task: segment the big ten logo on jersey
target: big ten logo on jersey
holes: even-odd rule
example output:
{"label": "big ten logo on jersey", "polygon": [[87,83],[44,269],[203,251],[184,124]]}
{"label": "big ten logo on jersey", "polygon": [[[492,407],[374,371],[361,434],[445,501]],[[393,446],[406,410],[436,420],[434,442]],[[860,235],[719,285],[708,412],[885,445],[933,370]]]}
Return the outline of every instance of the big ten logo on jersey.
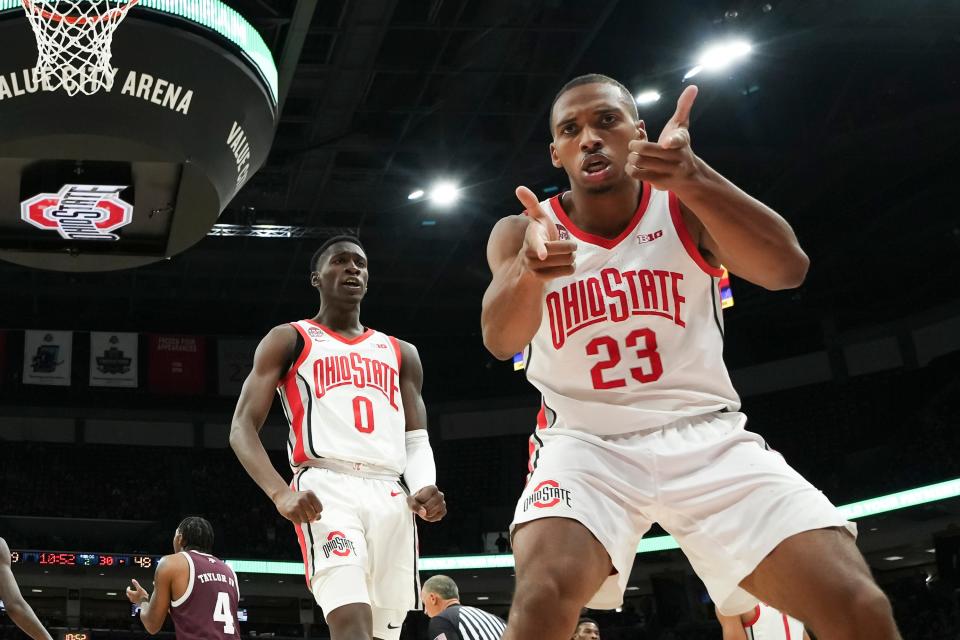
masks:
{"label": "big ten logo on jersey", "polygon": [[644,244],[652,242],[662,237],[663,237],[663,229],[651,233],[646,234],[642,233],[636,235],[639,244]]}
{"label": "big ten logo on jersey", "polygon": [[324,340],[324,332],[317,327],[311,327],[313,326],[307,328],[307,332],[309,337],[311,338],[313,342],[320,342]]}
{"label": "big ten logo on jersey", "polygon": [[236,587],[235,580],[231,577],[219,572],[209,572],[205,573],[201,573],[197,575],[197,579],[202,583],[217,582],[226,583],[232,587]]}
{"label": "big ten logo on jersey", "polygon": [[333,389],[347,385],[360,389],[369,387],[381,392],[393,408],[399,410],[398,371],[389,364],[377,358],[367,357],[356,351],[349,354],[338,354],[325,356],[317,359],[314,365],[315,395],[319,399]]}
{"label": "big ten logo on jersey", "polygon": [[686,299],[680,292],[684,274],[670,271],[641,269],[634,271],[621,271],[611,268],[600,270],[599,277],[591,276],[568,284],[559,291],[552,291],[546,297],[553,347],[561,349],[569,336],[586,327],[603,321],[622,322],[633,316],[658,316],[671,320],[679,327],[687,326],[683,318],[683,304]]}
{"label": "big ten logo on jersey", "polygon": [[532,506],[540,509],[553,507],[563,502],[567,507],[571,507],[571,492],[567,489],[561,488],[559,482],[552,480],[545,480],[537,485],[533,492],[524,500],[523,511],[525,512]]}
{"label": "big ten logo on jersey", "polygon": [[330,558],[331,554],[336,556],[343,557],[349,556],[351,552],[355,553],[355,548],[353,542],[348,539],[342,531],[332,531],[327,537],[327,542],[321,547],[326,558]]}

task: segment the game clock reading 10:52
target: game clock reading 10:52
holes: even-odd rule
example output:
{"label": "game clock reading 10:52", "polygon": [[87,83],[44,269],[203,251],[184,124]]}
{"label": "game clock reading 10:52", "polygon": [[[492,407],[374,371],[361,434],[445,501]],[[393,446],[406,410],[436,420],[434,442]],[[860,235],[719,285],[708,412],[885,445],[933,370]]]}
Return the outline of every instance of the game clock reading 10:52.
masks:
{"label": "game clock reading 10:52", "polygon": [[26,550],[11,550],[11,563],[38,564],[48,566],[115,567],[138,567],[142,569],[153,569],[159,560],[159,556],[78,552],[61,552]]}
{"label": "game clock reading 10:52", "polygon": [[58,636],[58,640],[92,640],[92,636],[89,631],[83,630],[62,630]]}

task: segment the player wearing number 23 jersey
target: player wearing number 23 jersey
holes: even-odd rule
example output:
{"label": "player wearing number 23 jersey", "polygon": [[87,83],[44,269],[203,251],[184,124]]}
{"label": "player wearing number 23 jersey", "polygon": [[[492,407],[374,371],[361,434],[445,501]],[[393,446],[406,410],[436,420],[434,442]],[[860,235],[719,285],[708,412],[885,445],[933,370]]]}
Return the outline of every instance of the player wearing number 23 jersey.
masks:
{"label": "player wearing number 23 jersey", "polygon": [[126,591],[129,600],[140,608],[140,619],[149,633],[154,634],[160,631],[169,609],[178,640],[220,640],[241,638],[237,615],[239,592],[238,580],[232,568],[222,561],[209,553],[213,544],[213,531],[209,521],[199,517],[187,517],[178,525],[173,542],[175,554],[163,557],[157,567],[153,595],[149,595],[135,579]]}
{"label": "player wearing number 23 jersey", "polygon": [[529,479],[516,505],[511,529],[518,581],[504,640],[536,637],[545,640],[567,639],[582,606],[610,609],[620,606],[640,539],[655,521],[676,539],[721,612],[737,613],[753,608],[763,593],[749,593],[745,585],[775,548],[793,557],[803,546],[829,544],[847,560],[843,567],[816,565],[807,569],[831,574],[816,584],[847,582],[880,605],[884,598],[864,570],[850,535],[856,528],[815,488],[749,430],[723,359],[724,328],[718,286],[723,261],[733,273],[771,290],[794,287],[803,280],[808,261],[788,224],[772,210],[739,190],[691,152],[688,115],[698,90],[687,86],[657,143],[649,141],[629,91],[610,77],[591,75],[574,79],[560,90],[551,109],[551,160],[568,175],[571,190],[541,201],[525,186],[516,190],[525,212],[500,220],[491,233],[487,255],[493,278],[484,296],[481,320],[485,345],[503,360],[523,350],[528,380],[541,392],[541,405],[530,446]]}
{"label": "player wearing number 23 jersey", "polygon": [[[368,286],[367,256],[357,238],[342,236],[326,241],[311,259],[310,279],[320,295],[321,307],[315,317],[278,326],[259,345],[252,370],[241,393],[231,431],[231,444],[248,472],[274,502],[279,512],[294,523],[303,558],[305,580],[324,614],[333,638],[355,636],[356,629],[368,629],[371,637],[387,640],[398,639],[407,611],[419,607],[415,513],[428,522],[441,519],[446,511],[443,495],[436,486],[436,470],[426,430],[426,412],[421,395],[423,369],[414,346],[360,324],[360,306]],[[277,391],[290,428],[286,451],[294,476],[288,487],[270,463],[257,435]]]}

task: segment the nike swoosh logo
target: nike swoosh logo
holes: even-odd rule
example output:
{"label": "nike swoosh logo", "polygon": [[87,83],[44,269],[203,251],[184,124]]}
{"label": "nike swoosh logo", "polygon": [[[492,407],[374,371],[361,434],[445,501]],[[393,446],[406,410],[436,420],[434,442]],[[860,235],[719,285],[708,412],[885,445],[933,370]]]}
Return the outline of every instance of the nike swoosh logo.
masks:
{"label": "nike swoosh logo", "polygon": [[401,492],[393,491],[392,490],[390,494],[392,498],[393,497],[400,495]]}
{"label": "nike swoosh logo", "polygon": [[397,629],[401,627],[399,626],[394,626],[388,623],[387,628],[392,630],[393,629]]}

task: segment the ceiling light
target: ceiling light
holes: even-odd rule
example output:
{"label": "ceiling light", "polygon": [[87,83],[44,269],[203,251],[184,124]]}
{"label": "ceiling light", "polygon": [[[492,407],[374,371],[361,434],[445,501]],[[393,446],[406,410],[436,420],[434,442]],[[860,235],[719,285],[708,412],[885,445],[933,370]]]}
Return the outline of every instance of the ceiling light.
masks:
{"label": "ceiling light", "polygon": [[891,555],[893,556],[888,556],[883,558],[884,560],[893,562],[903,560],[904,558],[903,556],[895,555]]}
{"label": "ceiling light", "polygon": [[640,589],[638,586],[629,586],[625,589],[628,591],[636,591]]}
{"label": "ceiling light", "polygon": [[457,185],[448,181],[443,181],[435,184],[431,189],[429,193],[430,200],[435,204],[441,206],[448,206],[459,200],[459,189]]}
{"label": "ceiling light", "polygon": [[477,596],[476,600],[477,599],[479,601],[484,601],[489,600],[489,597],[487,596]]}
{"label": "ceiling light", "polygon": [[615,612],[620,613],[622,612],[622,607],[617,607],[615,610]]}
{"label": "ceiling light", "polygon": [[650,104],[656,102],[661,98],[661,94],[654,90],[646,90],[636,95],[635,100],[638,105]]}
{"label": "ceiling light", "polygon": [[407,196],[408,200],[417,200],[423,197],[425,194],[424,190],[420,189],[416,189]]}
{"label": "ceiling light", "polygon": [[31,592],[36,593],[41,593],[44,591],[41,589],[37,588],[33,588],[32,587]]}
{"label": "ceiling light", "polygon": [[712,45],[705,49],[698,58],[696,65],[685,74],[682,80],[686,80],[704,71],[716,71],[724,69],[734,62],[743,58],[752,51],[752,46],[744,40],[734,40]]}
{"label": "ceiling light", "polygon": [[119,594],[116,592],[106,592],[106,595],[109,596],[116,596]]}

